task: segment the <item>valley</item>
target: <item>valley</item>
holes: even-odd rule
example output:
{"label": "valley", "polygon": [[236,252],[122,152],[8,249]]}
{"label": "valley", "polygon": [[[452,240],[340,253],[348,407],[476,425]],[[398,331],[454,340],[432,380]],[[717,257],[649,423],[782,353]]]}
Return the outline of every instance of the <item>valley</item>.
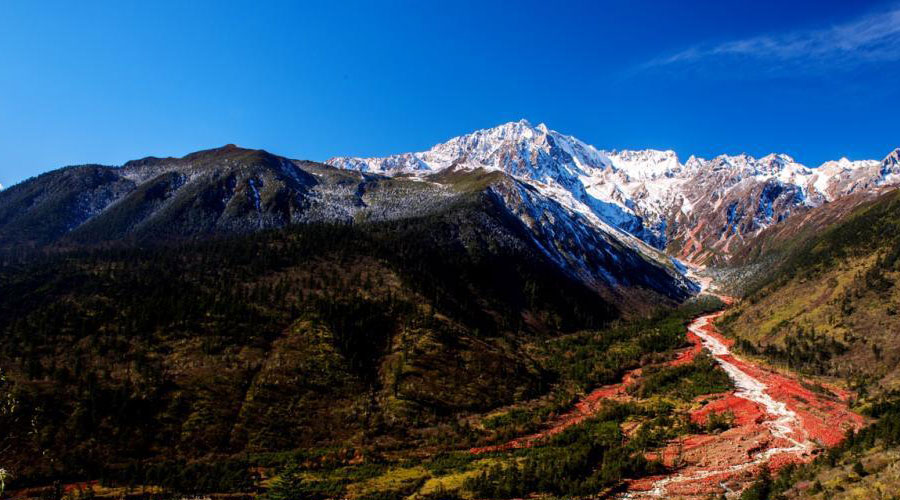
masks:
{"label": "valley", "polygon": [[53,1],[5,0],[0,21],[0,202],[0,500],[900,500],[900,126],[900,1],[474,1]]}

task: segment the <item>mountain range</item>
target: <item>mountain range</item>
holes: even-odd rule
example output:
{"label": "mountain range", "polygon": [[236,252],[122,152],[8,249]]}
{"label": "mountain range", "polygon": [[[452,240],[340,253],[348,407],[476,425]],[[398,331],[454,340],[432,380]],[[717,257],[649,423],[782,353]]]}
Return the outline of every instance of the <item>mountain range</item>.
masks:
{"label": "mountain range", "polygon": [[873,191],[900,183],[900,149],[893,151],[882,160],[851,161],[844,158],[811,168],[798,163],[786,154],[771,154],[757,159],[745,154],[718,156],[709,160],[692,156],[682,163],[673,151],[643,150],[601,151],[576,138],[521,120],[454,138],[421,153],[406,153],[380,158],[335,157],[325,163],[341,168],[387,175],[426,178],[439,172],[465,170],[501,171],[533,187],[542,195],[556,200],[597,226],[609,225],[635,236],[652,246],[693,264],[725,261],[746,238],[798,211],[824,204],[853,193]]}
{"label": "mountain range", "polygon": [[[808,168],[784,154],[678,158],[674,151],[608,151],[523,120],[457,137],[423,152],[376,158],[335,157],[321,164],[230,145],[173,158],[146,157],[117,166],[77,165],[49,172],[0,191],[0,429],[0,467],[7,470],[24,496],[51,496],[53,481],[99,479],[99,485],[78,485],[111,498],[135,483],[187,495],[222,493],[269,498],[511,498],[536,493],[578,497],[652,491],[682,470],[668,456],[687,436],[695,466],[742,467],[780,444],[748,438],[768,434],[768,420],[732,384],[757,379],[760,402],[771,392],[801,417],[792,424],[809,432],[802,449],[820,449],[808,436],[825,436],[839,444],[844,429],[827,429],[814,418],[830,415],[864,425],[857,411],[882,420],[846,441],[870,459],[862,471],[896,450],[875,446],[868,436],[884,435],[900,444],[900,351],[896,339],[900,301],[900,149],[879,160],[839,160]],[[733,379],[685,333],[685,325],[725,306],[712,291],[739,297],[716,324],[733,340],[750,378]],[[840,492],[830,479],[847,459],[832,450],[837,459],[787,471],[803,478],[821,474],[829,495]],[[725,488],[750,491],[754,476],[741,472]],[[786,383],[763,360],[797,376]],[[712,407],[722,410],[703,421],[694,417]],[[704,486],[717,493],[724,486],[717,481]],[[732,356],[723,343],[716,359]],[[734,452],[735,439],[752,451]]]}
{"label": "mountain range", "polygon": [[900,149],[880,161],[832,161],[811,169],[781,153],[757,159],[747,155],[722,155],[708,160],[692,156],[682,163],[673,151],[601,151],[576,138],[523,120],[457,137],[421,153],[404,153],[381,158],[335,157],[323,164],[295,160],[230,145],[177,158],[144,158],[116,167],[85,165],[55,170],[6,189],[0,193],[0,247],[63,247],[127,241],[149,243],[238,234],[307,223],[355,223],[422,216],[439,211],[476,191],[490,198],[527,230],[529,242],[549,261],[614,301],[629,302],[630,289],[642,289],[677,301],[699,289],[687,274],[687,266],[724,263],[754,235],[788,217],[854,194],[874,194],[900,183]]}

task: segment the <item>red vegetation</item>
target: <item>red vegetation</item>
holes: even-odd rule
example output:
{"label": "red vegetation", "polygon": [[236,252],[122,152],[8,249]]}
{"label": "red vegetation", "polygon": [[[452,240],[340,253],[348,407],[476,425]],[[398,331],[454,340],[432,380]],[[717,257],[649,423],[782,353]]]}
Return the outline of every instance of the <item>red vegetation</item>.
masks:
{"label": "red vegetation", "polygon": [[[591,392],[575,405],[573,409],[552,420],[545,430],[501,444],[483,447],[470,448],[470,452],[476,454],[530,447],[540,443],[544,439],[559,433],[567,428],[580,423],[600,410],[604,401],[612,399],[626,400],[630,398],[626,390],[638,382],[642,370],[639,368],[626,372],[621,383],[604,386]],[[689,348],[682,350],[674,360],[665,363],[665,365],[675,366],[689,363],[703,350],[699,337],[688,331],[688,340],[693,344]]]}
{"label": "red vegetation", "polygon": [[[649,459],[658,459],[674,471],[669,475],[642,479],[631,482],[628,488],[632,498],[665,498],[676,496],[687,498],[703,498],[730,490],[740,490],[751,482],[763,465],[775,470],[787,464],[810,461],[821,448],[838,444],[844,437],[848,429],[860,429],[866,420],[848,410],[850,392],[829,386],[804,384],[801,379],[737,359],[727,350],[734,342],[719,335],[713,322],[722,312],[695,321],[691,326],[726,347],[714,357],[743,373],[745,381],[757,389],[754,397],[741,390],[698,398],[698,407],[689,414],[693,422],[704,425],[711,414],[729,413],[733,416],[732,427],[719,433],[685,436],[661,449],[647,453]],[[484,453],[533,446],[596,413],[606,399],[628,399],[627,388],[636,383],[642,372],[638,369],[627,373],[621,383],[598,388],[574,406],[572,410],[554,419],[545,430],[498,445],[472,449],[471,453]],[[678,365],[690,362],[704,347],[704,339],[689,330],[686,336],[692,345],[667,364]],[[722,297],[727,304],[733,303],[730,297]]]}
{"label": "red vegetation", "polygon": [[[633,498],[674,496],[702,498],[728,490],[739,490],[750,482],[763,465],[775,470],[789,463],[810,461],[822,446],[834,446],[840,442],[848,429],[859,429],[866,423],[862,417],[849,411],[847,406],[851,393],[829,386],[818,389],[791,376],[740,360],[729,353],[715,356],[731,364],[763,385],[765,394],[794,414],[796,418],[783,420],[788,432],[782,437],[772,430],[780,421],[761,404],[741,396],[738,390],[706,398],[701,407],[691,412],[691,420],[704,425],[711,414],[729,412],[734,416],[733,427],[720,433],[688,436],[650,455],[671,467],[679,466],[675,474],[664,477],[645,478],[631,483],[629,487]],[[711,322],[701,329],[729,348],[734,342],[721,336]],[[688,335],[690,342],[700,341],[698,336]]]}
{"label": "red vegetation", "polygon": [[530,447],[549,437],[559,433],[571,426],[578,424],[599,411],[605,400],[628,398],[626,390],[629,386],[635,383],[640,373],[640,369],[627,372],[622,383],[604,386],[593,391],[575,405],[573,409],[553,419],[545,430],[501,444],[483,447],[470,448],[470,453],[478,454]]}

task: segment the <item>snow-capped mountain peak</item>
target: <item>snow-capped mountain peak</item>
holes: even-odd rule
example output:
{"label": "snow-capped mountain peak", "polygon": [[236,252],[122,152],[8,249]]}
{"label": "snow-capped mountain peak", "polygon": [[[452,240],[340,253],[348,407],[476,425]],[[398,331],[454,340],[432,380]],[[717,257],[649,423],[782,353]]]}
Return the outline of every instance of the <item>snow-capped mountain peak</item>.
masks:
{"label": "snow-capped mountain peak", "polygon": [[882,161],[882,165],[889,168],[894,167],[900,166],[900,148],[897,148],[886,156]]}
{"label": "snow-capped mountain peak", "polygon": [[[843,159],[813,168],[803,165],[787,154],[773,153],[757,159],[748,154],[720,155],[708,160],[691,155],[683,164],[672,150],[601,150],[575,137],[554,131],[542,123],[536,126],[524,119],[456,137],[422,152],[398,154],[379,158],[333,158],[327,162],[336,167],[392,175],[402,174],[422,178],[448,169],[501,171],[561,203],[568,209],[603,222],[660,249],[666,249],[671,241],[694,241],[697,235],[690,232],[698,225],[720,244],[727,254],[730,239],[746,232],[754,232],[787,216],[797,207],[814,206],[862,189],[900,182],[900,150],[895,151],[882,161],[851,161]],[[723,227],[711,228],[701,223],[702,218],[724,211]],[[689,260],[697,256],[694,252],[683,256]]]}

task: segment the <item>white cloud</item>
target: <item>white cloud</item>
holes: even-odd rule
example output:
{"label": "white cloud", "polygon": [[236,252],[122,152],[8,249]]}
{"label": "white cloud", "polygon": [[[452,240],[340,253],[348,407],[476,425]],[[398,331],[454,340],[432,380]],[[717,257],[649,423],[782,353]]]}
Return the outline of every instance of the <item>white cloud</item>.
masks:
{"label": "white cloud", "polygon": [[698,45],[674,54],[656,59],[644,64],[643,68],[680,65],[694,65],[710,62],[728,63],[738,61],[767,63],[770,70],[774,67],[785,69],[850,69],[861,64],[900,60],[900,7],[888,11],[868,15],[847,23],[823,28],[764,35],[721,43],[716,45]]}

